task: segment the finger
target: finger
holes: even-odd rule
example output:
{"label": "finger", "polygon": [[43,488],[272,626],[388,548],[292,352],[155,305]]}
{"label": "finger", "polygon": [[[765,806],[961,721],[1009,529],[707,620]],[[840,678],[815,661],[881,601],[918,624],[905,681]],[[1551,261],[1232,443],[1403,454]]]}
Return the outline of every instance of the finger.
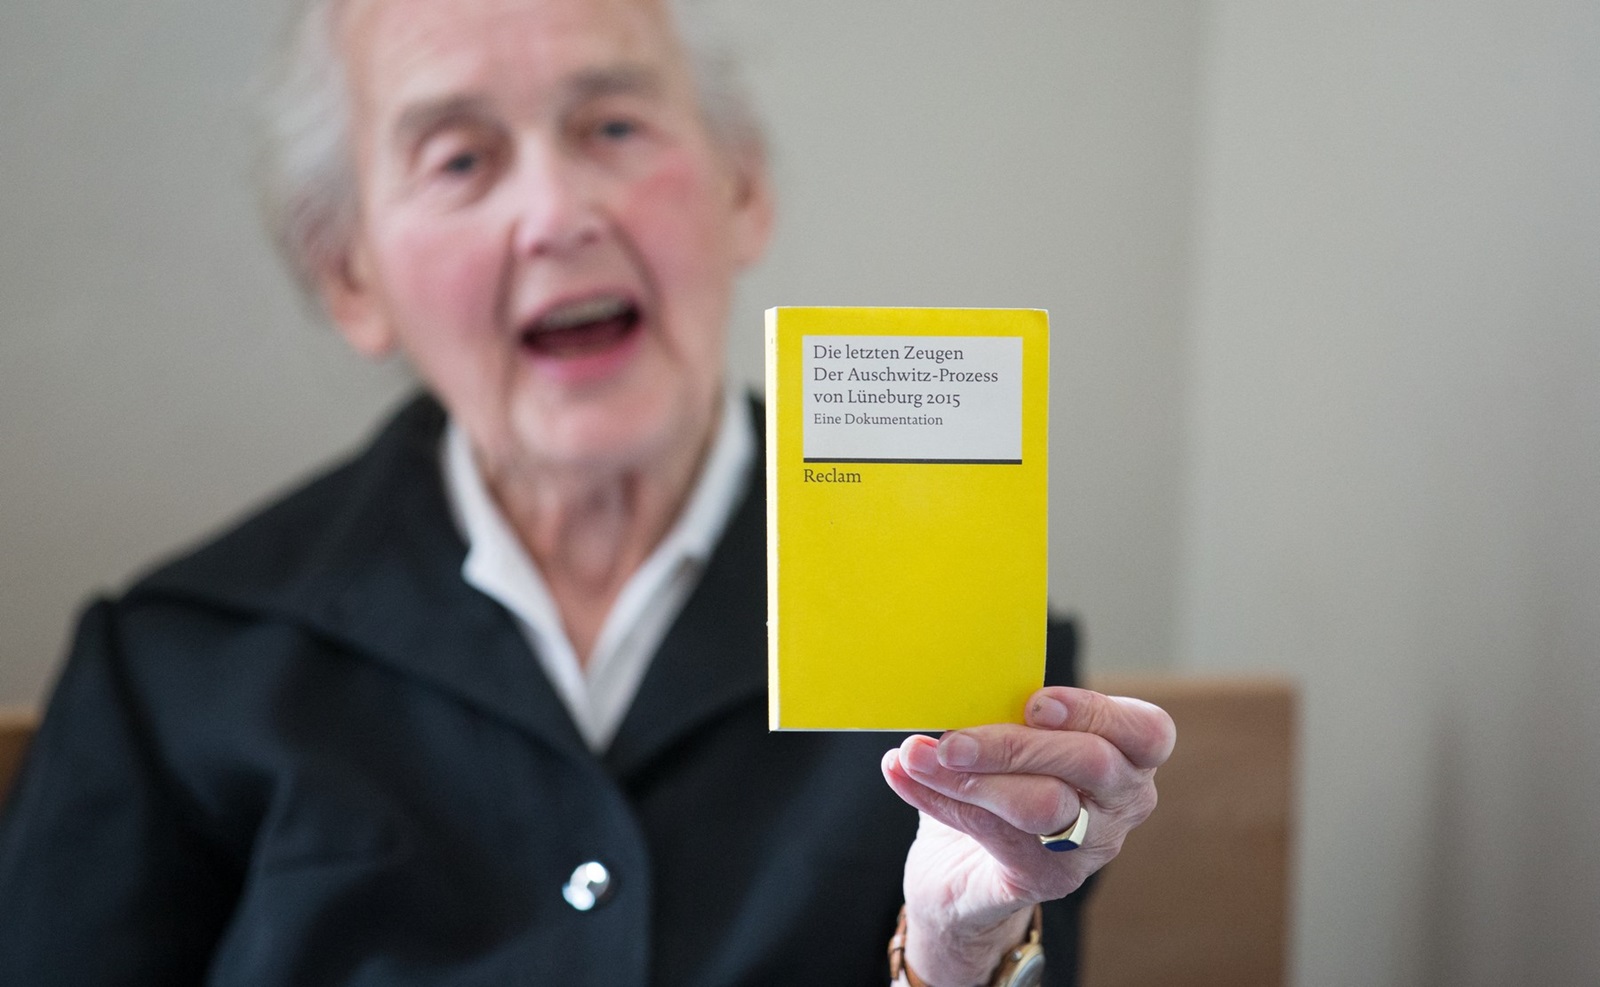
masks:
{"label": "finger", "polygon": [[998,724],[950,732],[941,737],[937,749],[938,762],[945,768],[969,774],[974,791],[981,789],[981,779],[1020,776],[1048,776],[1109,805],[1120,801],[1126,791],[1148,783],[1149,770],[1137,768],[1116,745],[1093,733],[1042,729],[1006,724]]}
{"label": "finger", "polygon": [[1028,724],[1041,729],[1087,732],[1103,737],[1119,749],[1135,765],[1142,768],[1158,768],[1170,755],[1176,740],[1176,729],[1169,715],[1159,707],[1136,698],[1106,696],[1089,690],[1063,687],[1046,687],[1034,693],[1027,704],[1026,715]]}
{"label": "finger", "polygon": [[[974,839],[990,854],[1003,858],[1013,858],[1023,849],[1037,849],[1036,840],[982,807],[951,798],[919,782],[904,766],[902,749],[887,751],[882,762],[883,774],[890,787],[909,805],[945,825]],[[1036,845],[1031,848],[1024,846],[1023,839],[1033,840]]]}
{"label": "finger", "polygon": [[[1076,817],[1081,803],[1079,793],[1059,778],[1044,774],[982,774],[953,770],[940,763],[935,745],[920,737],[903,744],[899,751],[900,762],[915,781],[955,801],[977,806],[998,817],[1013,828],[1029,834],[1057,832]],[[1062,735],[1030,732],[1060,739]],[[1086,738],[1108,747],[1102,739]],[[1118,753],[1112,757],[1127,764]]]}
{"label": "finger", "polygon": [[1105,833],[1091,821],[1088,840],[1076,854],[1054,854],[1043,848],[1036,835],[1019,830],[982,808],[951,799],[915,781],[900,762],[901,750],[890,749],[882,760],[883,773],[893,791],[925,817],[966,836],[1001,866],[1006,884],[1016,890],[1018,899],[1040,901],[1062,897],[1080,886],[1085,878],[1117,853],[1123,836],[1120,832]]}

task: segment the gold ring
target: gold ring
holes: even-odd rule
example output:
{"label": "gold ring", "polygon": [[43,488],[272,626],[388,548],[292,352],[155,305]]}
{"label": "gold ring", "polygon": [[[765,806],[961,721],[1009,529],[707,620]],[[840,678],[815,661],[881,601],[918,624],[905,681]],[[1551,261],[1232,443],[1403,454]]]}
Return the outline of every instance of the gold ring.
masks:
{"label": "gold ring", "polygon": [[1037,837],[1044,849],[1056,852],[1070,851],[1079,848],[1085,840],[1089,818],[1086,806],[1080,805],[1080,810],[1075,821],[1071,826],[1053,834],[1042,834]]}

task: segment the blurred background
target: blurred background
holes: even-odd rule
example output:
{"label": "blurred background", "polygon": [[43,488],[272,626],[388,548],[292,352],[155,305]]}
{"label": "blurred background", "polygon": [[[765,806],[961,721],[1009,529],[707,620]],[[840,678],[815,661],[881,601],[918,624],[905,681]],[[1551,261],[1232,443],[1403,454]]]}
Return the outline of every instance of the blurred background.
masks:
{"label": "blurred background", "polygon": [[[730,11],[772,132],[782,214],[772,253],[744,285],[734,322],[734,372],[759,380],[761,310],[775,303],[1048,307],[1053,321],[1052,599],[1084,620],[1091,670],[1286,674],[1304,696],[1293,967],[1299,985],[1590,985],[1600,964],[1600,306],[1600,5],[1588,0],[1318,4],[1029,0],[767,0]],[[351,447],[411,385],[402,367],[361,363],[298,300],[258,230],[248,177],[250,73],[277,27],[279,4],[5,0],[0,26],[0,705],[34,705],[47,695],[75,609]]]}

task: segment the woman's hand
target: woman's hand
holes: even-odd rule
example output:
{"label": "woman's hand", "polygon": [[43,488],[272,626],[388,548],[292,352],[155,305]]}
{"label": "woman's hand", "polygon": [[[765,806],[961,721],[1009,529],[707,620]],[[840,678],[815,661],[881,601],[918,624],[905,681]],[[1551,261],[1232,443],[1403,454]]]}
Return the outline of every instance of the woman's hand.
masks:
{"label": "woman's hand", "polygon": [[[1106,696],[1083,689],[1052,687],[1037,691],[1027,703],[1027,725],[999,724],[948,732],[938,740],[916,734],[885,755],[882,768],[890,787],[921,814],[920,828],[906,862],[905,894],[907,909],[906,963],[925,981],[942,987],[985,983],[1005,950],[1023,940],[1032,904],[1067,896],[1118,853],[1127,834],[1147,818],[1156,805],[1155,771],[1169,756],[1175,740],[1175,725],[1161,708],[1136,699]],[[1089,810],[1088,831],[1080,849],[1054,853],[1041,845],[1037,834],[1056,833],[1074,824],[1081,805]]]}

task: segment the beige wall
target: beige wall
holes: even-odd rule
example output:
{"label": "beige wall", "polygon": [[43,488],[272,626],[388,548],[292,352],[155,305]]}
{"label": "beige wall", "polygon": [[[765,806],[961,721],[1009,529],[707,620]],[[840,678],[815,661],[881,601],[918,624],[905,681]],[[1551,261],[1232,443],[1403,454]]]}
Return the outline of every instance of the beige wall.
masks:
{"label": "beige wall", "polygon": [[[1328,5],[1034,0],[822,0],[735,5],[776,140],[783,215],[771,258],[744,286],[735,323],[734,368],[757,378],[759,310],[770,304],[1045,305],[1055,322],[1052,596],[1085,616],[1095,667],[1283,670],[1305,684],[1307,705],[1297,971],[1300,984],[1580,984],[1600,963],[1600,863],[1592,836],[1600,760],[1600,474],[1600,26],[1593,1]],[[148,559],[199,536],[355,440],[407,384],[397,368],[365,368],[301,311],[256,232],[245,177],[243,66],[254,62],[272,17],[248,3],[0,3],[0,478],[0,704],[33,702],[55,670],[70,612],[93,586],[116,586]]]}
{"label": "beige wall", "polygon": [[1600,714],[1600,296],[1600,7],[1591,2],[1285,5],[1267,0],[1216,4],[1208,56],[1192,293],[1181,667],[1288,671],[1304,684],[1307,703],[1297,972],[1301,984],[1592,985],[1600,966]]}
{"label": "beige wall", "polygon": [[750,278],[736,322],[735,361],[753,381],[760,378],[760,310],[775,304],[1020,306],[1048,308],[1052,323],[1051,596],[1059,607],[1084,615],[1090,656],[1099,669],[1159,666],[1171,662],[1176,602],[1184,303],[1201,26],[1200,9],[1184,3],[1063,3],[1053,0],[831,0],[826,3],[767,3],[750,26],[751,74],[772,120],[782,196],[778,239],[763,269]]}
{"label": "beige wall", "polygon": [[119,585],[130,572],[219,524],[360,435],[396,386],[393,373],[373,372],[345,354],[329,332],[306,321],[256,228],[244,140],[246,73],[270,28],[258,5],[174,0],[132,4],[103,0],[67,4],[21,0],[0,7],[0,703],[31,703],[54,673],[72,613],[92,589]]}
{"label": "beige wall", "polygon": [[[733,331],[734,372],[759,381],[760,311],[771,304],[1019,305],[1049,307],[1055,322],[1053,598],[1085,616],[1101,667],[1169,662],[1176,595],[1178,374],[1199,13],[1184,7],[1023,0],[732,5],[731,27],[747,38],[752,82],[770,112],[781,191],[781,227],[768,262],[744,285]],[[72,612],[93,587],[114,587],[152,558],[199,536],[357,439],[406,385],[400,371],[366,368],[302,312],[255,228],[246,137],[247,78],[275,18],[253,6],[163,0],[134,6],[100,0],[86,4],[0,4],[0,325],[0,703],[33,702],[52,676]]]}

